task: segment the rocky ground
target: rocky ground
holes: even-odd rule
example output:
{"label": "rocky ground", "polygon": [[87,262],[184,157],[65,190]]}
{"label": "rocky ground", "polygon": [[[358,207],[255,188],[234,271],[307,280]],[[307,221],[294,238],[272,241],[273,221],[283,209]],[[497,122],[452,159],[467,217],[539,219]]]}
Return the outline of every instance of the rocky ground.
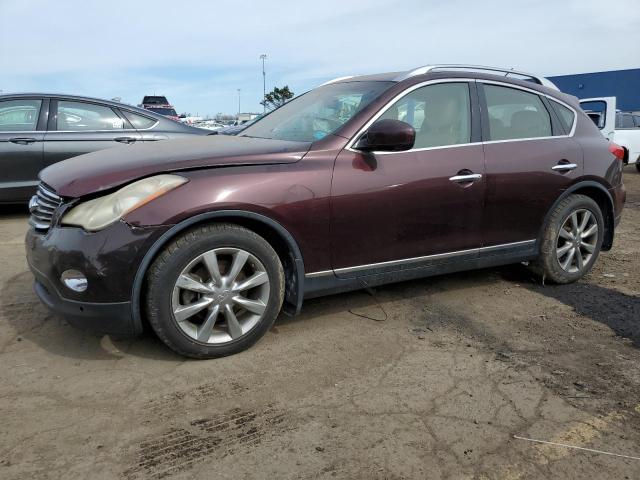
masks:
{"label": "rocky ground", "polygon": [[[299,318],[281,317],[262,341],[244,353],[219,360],[191,361],[175,356],[151,334],[134,340],[100,337],[75,329],[46,311],[33,294],[22,247],[27,215],[20,211],[3,211],[0,223],[0,479],[218,478],[515,479],[637,479],[640,475],[640,176],[630,167],[624,175],[629,197],[613,250],[601,255],[593,272],[577,284],[562,286],[541,285],[522,265],[484,270],[415,281],[308,301]],[[531,440],[571,445],[579,450]]]}

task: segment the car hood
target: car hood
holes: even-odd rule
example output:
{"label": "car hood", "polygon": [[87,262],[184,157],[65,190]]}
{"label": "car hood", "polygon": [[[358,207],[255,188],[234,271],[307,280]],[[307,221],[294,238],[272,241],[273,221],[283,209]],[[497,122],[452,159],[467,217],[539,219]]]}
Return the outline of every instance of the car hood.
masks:
{"label": "car hood", "polygon": [[190,137],[185,139],[169,140],[106,149],[75,157],[49,166],[40,173],[40,179],[64,197],[77,197],[109,189],[149,175],[199,168],[250,165],[293,163],[299,161],[310,148],[310,143],[243,137],[214,135],[203,137]]}

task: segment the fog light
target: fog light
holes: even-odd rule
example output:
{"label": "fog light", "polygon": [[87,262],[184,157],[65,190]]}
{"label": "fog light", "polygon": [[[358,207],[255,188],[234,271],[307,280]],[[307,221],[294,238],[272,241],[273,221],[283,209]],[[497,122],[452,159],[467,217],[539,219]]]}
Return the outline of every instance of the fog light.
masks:
{"label": "fog light", "polygon": [[83,292],[87,289],[88,283],[87,278],[80,271],[74,270],[67,270],[62,273],[61,278],[62,283],[68,288],[76,292]]}

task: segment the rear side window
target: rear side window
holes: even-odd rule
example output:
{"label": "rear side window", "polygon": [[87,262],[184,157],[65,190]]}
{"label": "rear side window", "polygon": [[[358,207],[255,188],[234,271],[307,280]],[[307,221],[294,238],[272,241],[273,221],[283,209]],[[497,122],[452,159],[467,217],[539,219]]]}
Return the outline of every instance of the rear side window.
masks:
{"label": "rear side window", "polygon": [[470,143],[471,127],[470,100],[468,84],[460,82],[430,85],[414,90],[393,104],[380,118],[400,120],[412,125],[416,132],[414,148],[425,148]]}
{"label": "rear side window", "polygon": [[124,121],[111,108],[100,105],[81,102],[65,101],[59,101],[58,105],[57,122],[57,130],[62,131],[84,131],[107,130],[119,130],[124,128]]}
{"label": "rear side window", "polygon": [[15,100],[6,100],[0,101],[0,131],[35,131],[37,124],[42,101],[35,99],[19,99]]}
{"label": "rear side window", "polygon": [[486,84],[484,87],[487,105],[489,120],[490,140],[507,140],[546,137],[552,136],[551,118],[539,95],[517,89]]}
{"label": "rear side window", "polygon": [[145,129],[149,128],[155,124],[157,120],[149,118],[145,116],[122,110],[122,112],[124,115],[133,126],[134,128],[139,129]]}
{"label": "rear side window", "polygon": [[615,127],[618,128],[633,128],[635,127],[632,115],[628,114],[617,114],[616,117],[616,123]]}
{"label": "rear side window", "polygon": [[575,115],[573,111],[567,107],[555,101],[550,100],[551,105],[560,119],[561,122],[567,133],[572,130],[575,119]]}

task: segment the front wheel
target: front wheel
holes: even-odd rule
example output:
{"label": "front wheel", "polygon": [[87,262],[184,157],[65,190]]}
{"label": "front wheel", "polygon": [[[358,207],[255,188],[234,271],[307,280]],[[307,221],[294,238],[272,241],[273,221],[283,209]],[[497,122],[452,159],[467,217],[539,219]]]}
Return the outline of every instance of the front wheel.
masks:
{"label": "front wheel", "polygon": [[278,256],[269,243],[252,231],[232,224],[217,224],[198,227],[179,237],[161,252],[150,268],[147,278],[146,310],[149,323],[162,341],[177,353],[194,358],[210,358],[234,354],[247,348],[259,339],[271,327],[279,312],[284,298],[284,271]]}
{"label": "front wheel", "polygon": [[598,256],[603,241],[604,223],[603,216],[599,206],[592,198],[583,195],[575,194],[563,199],[554,209],[542,237],[540,257],[535,263],[541,271],[543,277],[560,284],[570,283],[579,279],[591,270]]}

